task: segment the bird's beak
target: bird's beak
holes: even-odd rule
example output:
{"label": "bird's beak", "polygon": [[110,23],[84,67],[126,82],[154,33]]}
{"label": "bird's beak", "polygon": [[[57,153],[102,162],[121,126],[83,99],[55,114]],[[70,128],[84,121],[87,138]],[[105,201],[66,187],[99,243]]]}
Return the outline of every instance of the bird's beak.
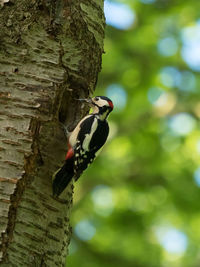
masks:
{"label": "bird's beak", "polygon": [[92,105],[93,104],[92,99],[88,98],[89,99],[76,99],[79,101],[89,103],[87,104]]}

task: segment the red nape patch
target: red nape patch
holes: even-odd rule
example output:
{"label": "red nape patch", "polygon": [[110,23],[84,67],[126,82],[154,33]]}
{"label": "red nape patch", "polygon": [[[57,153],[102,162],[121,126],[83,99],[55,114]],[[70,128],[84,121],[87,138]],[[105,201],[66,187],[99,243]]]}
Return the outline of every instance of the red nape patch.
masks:
{"label": "red nape patch", "polygon": [[113,110],[114,106],[112,102],[113,101],[108,101],[109,105]]}

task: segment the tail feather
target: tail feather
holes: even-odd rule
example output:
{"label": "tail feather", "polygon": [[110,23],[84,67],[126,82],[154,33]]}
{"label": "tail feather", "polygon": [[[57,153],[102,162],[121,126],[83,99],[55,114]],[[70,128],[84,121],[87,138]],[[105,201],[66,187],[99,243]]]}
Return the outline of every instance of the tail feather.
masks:
{"label": "tail feather", "polygon": [[64,190],[72,179],[74,175],[74,168],[73,164],[74,160],[73,157],[69,159],[68,159],[62,167],[55,172],[52,178],[53,179],[52,183],[53,191],[53,196],[59,196]]}

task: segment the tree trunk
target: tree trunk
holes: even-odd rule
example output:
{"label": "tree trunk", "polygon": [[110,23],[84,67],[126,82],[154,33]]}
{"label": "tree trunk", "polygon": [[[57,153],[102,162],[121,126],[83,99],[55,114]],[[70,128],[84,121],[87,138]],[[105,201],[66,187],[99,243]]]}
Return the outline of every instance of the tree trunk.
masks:
{"label": "tree trunk", "polygon": [[91,95],[95,87],[101,64],[101,57],[103,50],[104,27],[103,0],[50,0],[46,1],[38,0],[0,0],[0,231],[1,235],[0,244],[0,258],[1,266],[49,266],[65,266],[67,247],[69,243],[71,230],[69,223],[70,210],[72,202],[73,184],[71,183],[58,200],[52,198],[51,176],[62,163],[67,149],[63,131],[59,123],[64,123],[73,128],[78,120],[85,114],[86,110],[77,103],[76,98]]}

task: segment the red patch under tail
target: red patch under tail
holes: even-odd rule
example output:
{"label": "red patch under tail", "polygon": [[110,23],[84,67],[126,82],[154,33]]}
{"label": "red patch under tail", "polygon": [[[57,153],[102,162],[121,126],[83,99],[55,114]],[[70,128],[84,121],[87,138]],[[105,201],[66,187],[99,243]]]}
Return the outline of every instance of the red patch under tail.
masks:
{"label": "red patch under tail", "polygon": [[67,160],[73,157],[74,155],[74,151],[70,144],[68,142],[68,151],[66,155],[65,160]]}

